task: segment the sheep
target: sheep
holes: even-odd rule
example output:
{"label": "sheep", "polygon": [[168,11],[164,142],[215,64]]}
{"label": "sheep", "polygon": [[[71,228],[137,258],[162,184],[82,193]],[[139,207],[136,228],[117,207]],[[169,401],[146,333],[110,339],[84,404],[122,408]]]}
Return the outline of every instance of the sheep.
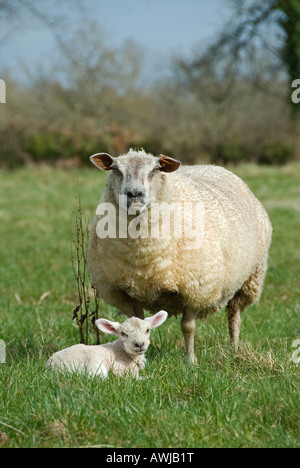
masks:
{"label": "sheep", "polygon": [[[233,348],[237,350],[241,323],[240,314],[245,308],[258,300],[261,294],[267,267],[268,252],[271,241],[272,227],[265,209],[243,181],[225,168],[209,165],[184,166],[178,161],[164,155],[156,157],[141,150],[137,151],[132,150],[115,158],[103,152],[90,156],[92,163],[102,170],[110,171],[99,208],[113,206],[116,213],[114,220],[118,223],[113,236],[99,232],[99,225],[103,220],[103,212],[98,209],[92,224],[88,247],[88,267],[98,296],[127,315],[143,318],[144,308],[153,314],[161,308],[168,311],[169,316],[182,314],[181,329],[184,337],[187,357],[191,363],[195,362],[194,343],[196,319],[203,319],[208,315],[226,307],[230,337]],[[177,224],[171,216],[171,235],[152,236],[153,228],[161,227],[165,217],[163,209],[161,217],[149,216],[150,207],[175,204],[184,210],[185,204],[190,206],[187,217],[192,217],[193,208],[202,207],[202,219],[197,229],[203,234],[196,246],[190,246],[191,240],[189,235],[176,236],[173,229]],[[134,236],[119,234],[118,228],[125,223],[119,215],[127,213],[127,228],[134,220],[133,211],[138,219],[146,219],[147,235]]]}
{"label": "sheep", "polygon": [[55,369],[59,369],[72,372],[85,373],[92,377],[99,376],[103,378],[107,377],[110,370],[116,375],[119,376],[130,373],[137,378],[139,378],[139,370],[142,370],[145,366],[146,361],[145,354],[150,343],[150,330],[160,326],[166,319],[168,314],[164,311],[160,311],[151,317],[146,318],[142,320],[136,317],[129,318],[122,323],[114,322],[102,318],[95,321],[95,323],[100,330],[106,333],[115,335],[119,338],[112,342],[100,345],[90,345],[78,344],[54,353],[47,362],[45,366]]}

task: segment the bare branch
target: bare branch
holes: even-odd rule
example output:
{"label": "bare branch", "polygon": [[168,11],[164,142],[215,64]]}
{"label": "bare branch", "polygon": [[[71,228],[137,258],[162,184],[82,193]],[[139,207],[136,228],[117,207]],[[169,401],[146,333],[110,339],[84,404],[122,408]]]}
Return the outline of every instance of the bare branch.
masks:
{"label": "bare branch", "polygon": [[264,50],[268,49],[274,57],[273,62],[274,70],[278,70],[279,55],[278,50],[270,45],[261,31],[261,26],[274,22],[274,18],[278,18],[279,13],[276,8],[277,0],[270,0],[266,2],[252,2],[249,6],[246,0],[242,0],[233,3],[235,11],[232,19],[225,27],[216,41],[211,44],[205,51],[192,60],[178,59],[177,63],[183,74],[183,78],[193,89],[197,89],[200,79],[206,76],[213,77],[218,86],[216,90],[215,98],[219,101],[225,99],[237,79],[246,74],[247,69],[253,71],[256,66],[256,61],[259,50]]}
{"label": "bare branch", "polygon": [[[89,333],[90,324],[89,319],[91,316],[91,324],[96,332],[97,340],[97,344],[99,344],[99,334],[96,327],[94,326],[95,322],[98,318],[99,302],[95,289],[92,287],[90,278],[87,269],[87,248],[89,233],[89,224],[84,214],[82,207],[79,188],[78,186],[77,196],[78,200],[78,208],[75,214],[75,229],[71,252],[72,265],[77,287],[78,300],[79,304],[73,309],[73,319],[77,324],[80,336],[80,343],[89,344],[90,339]],[[91,302],[91,288],[93,291],[93,297]],[[90,310],[93,305],[94,310]]]}

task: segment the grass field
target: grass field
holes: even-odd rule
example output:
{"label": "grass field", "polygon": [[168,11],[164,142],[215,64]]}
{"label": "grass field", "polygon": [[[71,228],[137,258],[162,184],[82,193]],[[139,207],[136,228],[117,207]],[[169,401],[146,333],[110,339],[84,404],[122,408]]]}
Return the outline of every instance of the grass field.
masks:
{"label": "grass field", "polygon": [[[45,361],[54,351],[78,342],[78,332],[72,323],[72,309],[77,305],[76,284],[73,274],[70,255],[74,214],[77,208],[77,181],[80,187],[82,207],[91,219],[105,182],[105,175],[95,170],[58,170],[47,168],[24,169],[9,173],[0,172],[0,338],[7,344],[7,363],[0,365],[0,446],[11,447],[64,447],[93,446],[116,447],[299,447],[299,366],[290,360],[294,350],[292,343],[300,334],[300,166],[295,164],[283,167],[241,166],[233,170],[246,181],[266,207],[274,227],[268,274],[261,302],[249,308],[242,317],[241,344],[238,355],[234,357],[229,346],[226,315],[223,311],[197,324],[196,346],[197,366],[187,366],[179,320],[172,318],[152,333],[152,344],[148,352],[148,364],[143,372],[144,380],[110,378],[105,381],[74,375],[56,375],[45,368]],[[114,309],[101,304],[101,315],[114,319]],[[106,341],[109,337],[102,335],[101,340]]]}

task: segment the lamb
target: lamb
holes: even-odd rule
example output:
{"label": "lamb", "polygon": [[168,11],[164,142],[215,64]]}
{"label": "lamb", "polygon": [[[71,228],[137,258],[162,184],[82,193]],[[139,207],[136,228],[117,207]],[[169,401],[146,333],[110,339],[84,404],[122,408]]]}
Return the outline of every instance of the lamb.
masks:
{"label": "lamb", "polygon": [[102,318],[95,321],[96,325],[101,331],[118,336],[117,340],[106,344],[89,346],[82,344],[75,345],[57,352],[51,356],[46,365],[54,369],[59,369],[72,372],[86,373],[92,377],[99,376],[103,378],[107,377],[110,369],[116,376],[121,376],[129,373],[138,378],[140,370],[144,368],[146,361],[145,354],[150,343],[150,330],[160,326],[166,319],[168,315],[166,311],[161,311],[150,317],[146,318],[142,320],[136,317],[129,318],[121,324],[117,322],[113,322]]}
{"label": "lamb", "polygon": [[[103,210],[98,208],[91,229],[88,250],[88,264],[93,284],[96,288],[98,296],[130,317],[135,315],[143,320],[144,308],[153,313],[162,308],[168,311],[169,316],[182,314],[181,328],[184,336],[187,356],[190,362],[195,362],[194,341],[196,319],[204,319],[207,315],[226,307],[231,341],[235,350],[237,349],[241,322],[240,315],[245,308],[258,300],[261,294],[267,267],[268,252],[271,241],[272,227],[265,209],[243,181],[225,168],[208,165],[182,166],[178,160],[162,155],[156,157],[141,150],[135,151],[131,149],[127,154],[113,157],[105,153],[94,154],[90,159],[101,170],[110,171],[99,208],[112,206],[116,212],[105,216]],[[166,208],[172,204],[176,206],[175,212],[183,212],[188,204],[187,220],[193,218],[193,214],[199,205],[203,213],[196,230],[202,233],[196,245],[191,245],[191,239],[183,226],[181,236],[176,235],[176,227],[180,223],[169,216],[171,227],[168,235],[151,235],[159,230],[168,216]],[[139,223],[148,229],[129,236],[130,227]],[[151,208],[156,205],[164,207],[158,216],[148,215]],[[116,228],[110,232],[103,232],[104,223],[116,222]],[[124,225],[128,230],[124,235]],[[121,217],[125,212],[128,218]]]}

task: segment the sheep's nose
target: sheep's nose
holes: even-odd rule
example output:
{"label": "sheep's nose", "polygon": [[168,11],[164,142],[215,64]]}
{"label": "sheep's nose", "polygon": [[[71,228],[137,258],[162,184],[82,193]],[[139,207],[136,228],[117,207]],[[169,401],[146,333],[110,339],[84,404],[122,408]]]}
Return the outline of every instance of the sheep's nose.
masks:
{"label": "sheep's nose", "polygon": [[130,190],[132,191],[128,191],[126,194],[129,200],[135,199],[139,199],[143,197],[143,192],[138,190]]}

